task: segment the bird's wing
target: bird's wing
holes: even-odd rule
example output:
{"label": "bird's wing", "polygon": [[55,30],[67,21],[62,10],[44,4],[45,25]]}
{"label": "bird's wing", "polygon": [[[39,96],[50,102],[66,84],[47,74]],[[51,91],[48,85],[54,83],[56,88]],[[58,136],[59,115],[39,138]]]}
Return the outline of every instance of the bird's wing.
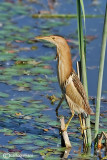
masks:
{"label": "bird's wing", "polygon": [[72,102],[73,102],[78,106],[78,110],[80,110],[80,108],[84,110],[85,113],[90,114],[92,113],[92,111],[89,105],[87,97],[83,86],[75,72],[76,71],[73,71],[69,78],[67,80],[65,86],[65,90],[67,97],[70,97],[68,98],[72,100]]}

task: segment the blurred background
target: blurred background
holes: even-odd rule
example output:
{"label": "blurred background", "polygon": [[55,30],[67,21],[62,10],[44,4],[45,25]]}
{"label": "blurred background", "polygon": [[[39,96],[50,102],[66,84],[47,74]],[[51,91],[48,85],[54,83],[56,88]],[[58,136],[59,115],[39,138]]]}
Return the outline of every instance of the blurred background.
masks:
{"label": "blurred background", "polygon": [[[56,68],[57,62],[55,59],[56,51],[56,47],[48,43],[35,42],[31,41],[35,36],[52,35],[59,35],[64,37],[67,41],[71,49],[73,65],[76,71],[76,63],[79,59],[77,24],[77,18],[67,18],[67,15],[72,15],[76,16],[76,1],[74,0],[1,0],[0,7],[0,75],[0,102],[1,100],[0,109],[0,158],[3,159],[3,153],[8,153],[8,152],[24,154],[33,154],[33,158],[31,157],[28,159],[41,159],[60,158],[64,154],[64,149],[60,147],[60,138],[59,131],[60,125],[59,120],[57,120],[55,109],[59,101],[61,94],[57,79],[57,72]],[[106,0],[88,0],[84,1],[85,13],[87,18],[85,19],[86,25],[86,38],[87,42],[86,49],[87,76],[88,80],[88,88],[91,108],[95,111],[97,88],[97,84],[99,67],[101,47],[102,36],[104,20],[104,16],[106,4]],[[74,159],[82,156],[83,151],[82,146],[82,140],[79,128],[79,122],[76,114],[68,130],[70,139],[72,146],[69,157]],[[107,55],[105,58],[105,65],[103,82],[100,124],[100,131],[107,131],[107,110],[106,106],[107,102]],[[69,119],[70,113],[69,108],[64,101],[61,108],[58,113],[65,116],[65,119]],[[95,117],[92,115],[91,120],[93,130],[94,132],[94,125]],[[56,98],[54,103],[50,98],[53,94]],[[86,158],[93,159],[94,150],[93,149],[91,156]],[[57,18],[60,14],[64,16],[61,18]],[[94,158],[99,159],[96,155]],[[51,17],[52,14],[56,16]]]}

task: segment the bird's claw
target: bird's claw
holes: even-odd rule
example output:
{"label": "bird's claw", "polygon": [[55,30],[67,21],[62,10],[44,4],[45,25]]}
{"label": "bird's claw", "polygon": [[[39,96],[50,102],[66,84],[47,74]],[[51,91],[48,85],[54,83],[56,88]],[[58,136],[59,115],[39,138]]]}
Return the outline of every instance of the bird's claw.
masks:
{"label": "bird's claw", "polygon": [[65,128],[61,130],[64,131],[62,132],[67,131],[68,126],[69,125],[65,124]]}
{"label": "bird's claw", "polygon": [[86,130],[90,128],[88,127],[84,127],[82,124],[81,129],[81,133],[83,136],[84,130]]}

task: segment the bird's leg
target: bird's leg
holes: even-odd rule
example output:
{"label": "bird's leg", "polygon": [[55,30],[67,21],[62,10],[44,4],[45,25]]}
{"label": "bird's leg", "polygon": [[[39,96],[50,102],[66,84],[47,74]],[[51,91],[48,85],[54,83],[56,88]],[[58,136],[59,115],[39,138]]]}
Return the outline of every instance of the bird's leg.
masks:
{"label": "bird's leg", "polygon": [[79,114],[79,117],[81,129],[81,133],[83,136],[84,130],[85,130],[89,129],[83,125],[82,121],[81,114]]}
{"label": "bird's leg", "polygon": [[73,111],[71,116],[65,125],[65,129],[64,127],[63,131],[66,131],[70,122],[74,116],[74,112]]}
{"label": "bird's leg", "polygon": [[56,112],[58,112],[58,110],[64,99],[64,98],[63,94],[58,105],[56,108]]}

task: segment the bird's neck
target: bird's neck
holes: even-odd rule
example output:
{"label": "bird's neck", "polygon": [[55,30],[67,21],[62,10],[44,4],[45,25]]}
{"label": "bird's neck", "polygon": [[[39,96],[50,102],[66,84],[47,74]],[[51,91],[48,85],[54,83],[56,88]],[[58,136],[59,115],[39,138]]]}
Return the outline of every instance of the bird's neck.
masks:
{"label": "bird's neck", "polygon": [[60,86],[64,86],[63,85],[66,80],[67,79],[68,79],[70,75],[73,70],[72,64],[72,60],[71,56],[70,49],[68,46],[65,50],[65,48],[63,49],[58,49],[57,47],[58,59],[58,77],[60,85]]}

